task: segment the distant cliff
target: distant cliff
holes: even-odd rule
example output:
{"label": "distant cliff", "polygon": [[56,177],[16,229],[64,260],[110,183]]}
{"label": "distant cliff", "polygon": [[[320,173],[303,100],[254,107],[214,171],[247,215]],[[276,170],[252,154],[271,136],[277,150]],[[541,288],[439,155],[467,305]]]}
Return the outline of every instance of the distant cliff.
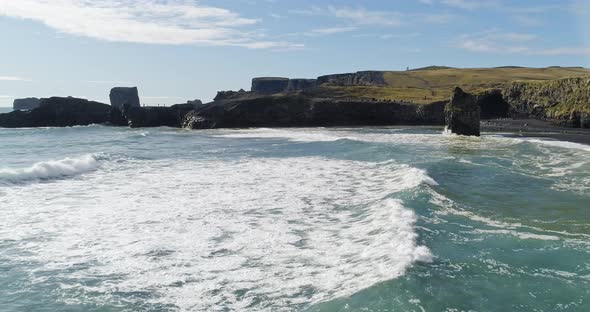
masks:
{"label": "distant cliff", "polygon": [[317,84],[319,85],[326,84],[342,86],[383,86],[387,85],[384,76],[385,72],[379,71],[361,71],[361,72],[341,74],[337,74],[321,76],[317,78]]}

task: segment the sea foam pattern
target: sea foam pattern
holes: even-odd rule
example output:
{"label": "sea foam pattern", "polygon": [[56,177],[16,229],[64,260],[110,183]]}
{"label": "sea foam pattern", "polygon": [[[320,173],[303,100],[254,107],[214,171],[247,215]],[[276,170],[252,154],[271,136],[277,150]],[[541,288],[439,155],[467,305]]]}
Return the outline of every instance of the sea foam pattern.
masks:
{"label": "sea foam pattern", "polygon": [[[65,180],[45,185],[33,184],[26,188],[11,189],[0,200],[0,205],[12,211],[0,223],[0,239],[25,240],[32,237],[54,237],[47,241],[29,243],[30,256],[21,259],[45,264],[40,271],[51,270],[58,279],[65,297],[70,292],[85,294],[97,293],[110,302],[117,302],[123,293],[156,290],[149,303],[176,306],[182,311],[217,310],[281,311],[349,295],[381,282],[399,277],[416,261],[430,262],[433,258],[427,247],[418,245],[414,226],[417,216],[391,195],[427,184],[437,184],[423,170],[393,163],[373,163],[306,157],[301,158],[269,158],[228,161],[129,162],[117,170],[109,170],[83,181]],[[57,196],[47,200],[42,194],[52,194],[65,187],[70,192],[82,192],[92,187],[92,194],[83,201],[71,201]],[[125,278],[90,285],[80,282],[98,276],[121,276]],[[18,230],[2,231],[22,223],[25,219],[32,225]],[[92,267],[71,271],[77,263],[97,263]],[[74,300],[85,302],[90,296],[83,295]],[[45,277],[36,275],[36,282],[42,282]]]}

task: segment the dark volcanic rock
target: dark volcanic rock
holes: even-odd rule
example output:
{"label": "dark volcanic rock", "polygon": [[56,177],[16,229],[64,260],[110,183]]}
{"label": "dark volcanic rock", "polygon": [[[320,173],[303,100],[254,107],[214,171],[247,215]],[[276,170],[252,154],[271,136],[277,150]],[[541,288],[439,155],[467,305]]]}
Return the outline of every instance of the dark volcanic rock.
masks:
{"label": "dark volcanic rock", "polygon": [[140,102],[138,94],[138,90],[137,87],[118,87],[111,89],[109,97],[110,101],[112,107],[117,109],[125,114],[126,108],[141,107]]}
{"label": "dark volcanic rock", "polygon": [[216,124],[214,120],[208,118],[200,115],[197,111],[191,111],[185,115],[181,127],[187,129],[211,129],[216,128]]}
{"label": "dark volcanic rock", "polygon": [[251,91],[255,93],[262,94],[274,94],[283,92],[287,89],[289,82],[289,78],[271,77],[261,77],[252,79]]}
{"label": "dark volcanic rock", "polygon": [[478,105],[474,96],[468,93],[465,93],[461,88],[457,87],[454,91],[450,101],[445,108],[445,118],[448,129],[453,133],[461,135],[476,136],[480,136],[480,114],[481,110],[479,105]]}
{"label": "dark volcanic rock", "polygon": [[70,97],[65,98],[61,97],[51,97],[53,98],[41,99],[39,107],[31,111],[16,111],[9,113],[0,115],[0,127],[18,128],[19,127],[60,127],[95,124],[109,123],[111,107],[106,104]]}
{"label": "dark volcanic rock", "polygon": [[34,98],[15,99],[13,103],[13,109],[16,110],[32,110],[39,107],[40,105],[40,98],[36,98],[32,97]]}
{"label": "dark volcanic rock", "polygon": [[379,71],[362,71],[360,72],[354,73],[338,74],[321,76],[317,78],[317,85],[328,84],[332,85],[347,86],[353,86],[357,85],[366,86],[383,86],[387,84],[384,78],[384,73]]}
{"label": "dark volcanic rock", "polygon": [[148,127],[158,127],[162,126],[173,127],[181,127],[186,114],[195,109],[195,105],[191,104],[178,104],[170,107],[134,107],[127,110],[125,116],[129,126],[133,128]]}
{"label": "dark volcanic rock", "polygon": [[336,126],[402,125],[444,125],[444,102],[418,106],[413,104],[405,103],[377,101],[352,101],[314,98],[298,93],[292,93],[283,95],[267,96],[253,96],[211,103],[203,106],[199,109],[186,115],[182,123],[184,127],[192,129],[215,128],[272,127]]}
{"label": "dark volcanic rock", "polygon": [[496,89],[494,90],[486,91],[482,93],[477,95],[476,100],[481,109],[481,119],[489,119],[506,118],[512,116],[511,110],[511,106],[504,99],[502,94],[502,90]]}

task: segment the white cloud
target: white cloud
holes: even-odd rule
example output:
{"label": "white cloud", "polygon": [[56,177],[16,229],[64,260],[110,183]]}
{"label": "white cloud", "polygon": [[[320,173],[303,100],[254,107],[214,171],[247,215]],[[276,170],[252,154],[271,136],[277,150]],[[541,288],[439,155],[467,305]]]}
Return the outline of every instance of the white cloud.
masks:
{"label": "white cloud", "polygon": [[349,32],[357,30],[357,27],[330,27],[332,28],[327,28],[313,29],[312,32],[316,34],[333,34]]}
{"label": "white cloud", "polygon": [[264,35],[243,29],[260,23],[258,19],[244,18],[237,13],[226,9],[204,6],[189,0],[17,0],[0,0],[0,15],[40,21],[50,27],[64,33],[109,41],[157,44],[196,44],[210,46],[238,46],[254,49],[300,47],[300,45],[279,41],[261,40]]}
{"label": "white cloud", "polygon": [[590,48],[580,47],[568,47],[546,48],[533,45],[538,36],[532,34],[520,33],[503,33],[496,30],[492,30],[484,32],[470,35],[465,35],[461,36],[458,44],[460,48],[468,51],[482,53],[507,54],[541,55],[548,56],[555,56],[572,55],[570,56],[590,55]]}
{"label": "white cloud", "polygon": [[441,2],[446,5],[463,9],[470,10],[495,7],[500,7],[500,2],[496,1],[488,0],[489,1],[481,0],[442,0]]}
{"label": "white cloud", "polygon": [[28,82],[32,81],[31,79],[19,77],[13,76],[0,76],[0,81],[23,81]]}

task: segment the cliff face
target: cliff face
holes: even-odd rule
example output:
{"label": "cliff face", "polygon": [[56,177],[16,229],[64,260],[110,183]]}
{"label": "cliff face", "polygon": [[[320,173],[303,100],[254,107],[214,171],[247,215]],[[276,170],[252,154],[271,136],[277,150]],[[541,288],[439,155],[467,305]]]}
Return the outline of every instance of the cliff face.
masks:
{"label": "cliff face", "polygon": [[384,72],[376,71],[360,71],[362,72],[329,75],[321,76],[317,78],[317,85],[328,84],[342,86],[384,86],[387,84],[384,78]]}
{"label": "cliff face", "polygon": [[526,116],[544,119],[551,119],[562,125],[570,127],[579,127],[590,128],[590,78],[570,78],[566,79],[547,81],[513,82],[503,88],[502,93],[504,101],[510,105],[513,116]]}
{"label": "cliff face", "polygon": [[251,91],[255,93],[262,94],[274,94],[283,92],[287,89],[289,82],[289,78],[269,77],[261,77],[252,79]]}
{"label": "cliff face", "polygon": [[481,109],[475,98],[472,94],[466,93],[461,89],[458,86],[454,91],[450,101],[445,108],[445,119],[448,130],[455,134],[471,136],[480,136],[480,121]]}
{"label": "cliff face", "polygon": [[30,111],[15,111],[11,113],[4,114],[0,114],[0,127],[63,127],[79,125],[99,124],[109,122],[111,118],[110,116],[111,108],[109,105],[77,98],[69,97],[51,97],[53,98],[41,99],[39,107]]}

